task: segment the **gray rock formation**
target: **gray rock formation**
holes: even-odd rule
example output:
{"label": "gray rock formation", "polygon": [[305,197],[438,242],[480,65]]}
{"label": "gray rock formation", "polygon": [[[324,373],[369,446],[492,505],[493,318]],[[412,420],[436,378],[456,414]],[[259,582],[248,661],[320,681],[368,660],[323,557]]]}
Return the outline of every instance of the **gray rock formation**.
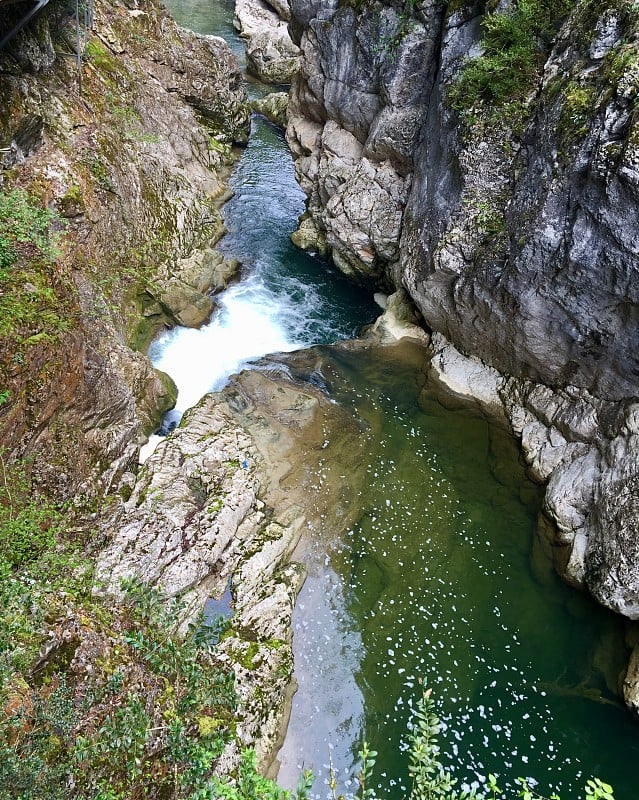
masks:
{"label": "gray rock formation", "polygon": [[[311,2],[292,3],[305,61],[291,97],[289,135],[301,184],[309,196],[309,211],[339,263],[351,259],[362,274],[384,275],[406,286],[429,324],[466,352],[474,353],[503,372],[554,385],[580,385],[610,400],[636,394],[636,297],[630,284],[639,251],[636,185],[632,165],[636,156],[630,118],[633,66],[612,85],[603,68],[622,45],[622,23],[603,14],[588,46],[572,33],[578,24],[577,12],[564,24],[539,80],[539,97],[515,122],[528,122],[524,133],[512,133],[513,118],[464,123],[448,96],[461,60],[478,44],[478,16],[463,8],[449,15],[438,3],[418,2],[414,18],[406,21],[404,11],[368,1],[356,9],[336,4],[314,16]],[[579,130],[566,131],[567,92],[588,74],[593,106]],[[369,187],[361,202],[362,185]]]}
{"label": "gray rock formation", "polygon": [[292,87],[287,136],[294,155],[298,180],[308,196],[308,210],[318,239],[314,245],[308,220],[305,233],[306,246],[329,250],[338,266],[348,273],[364,280],[385,281],[388,265],[398,261],[403,211],[408,197],[411,154],[417,139],[426,91],[428,70],[433,68],[423,49],[426,30],[422,24],[407,33],[397,58],[386,58],[385,50],[402,24],[399,12],[382,6],[359,13],[351,6],[322,5],[315,16],[310,3],[293,2],[294,30],[301,34],[299,42],[303,55],[302,68]]}
{"label": "gray rock formation", "polygon": [[153,285],[145,290],[149,300],[145,302],[143,313],[148,320],[155,318],[155,323],[151,327],[161,327],[163,321],[188,327],[198,327],[205,323],[215,309],[215,303],[210,295],[222,291],[237,274],[241,265],[234,259],[225,259],[219,251],[206,247],[197,250],[188,257],[166,265],[155,278]]}
{"label": "gray rock formation", "polygon": [[290,10],[287,0],[236,0],[234,22],[246,44],[247,61],[249,70],[266,83],[279,84],[289,84],[299,68],[299,50],[290,37],[287,24],[290,17]]}
{"label": "gray rock formation", "polygon": [[[221,769],[229,771],[236,766],[237,746],[255,746],[260,764],[265,768],[274,756],[290,696],[292,661],[290,620],[296,596],[303,579],[303,569],[288,561],[303,532],[322,526],[336,530],[348,524],[349,514],[343,509],[343,497],[357,497],[356,481],[364,437],[348,411],[340,408],[309,383],[292,383],[287,369],[274,364],[261,372],[242,373],[221,395],[208,395],[186,415],[181,426],[155,450],[137,476],[125,475],[126,501],[116,502],[100,522],[107,542],[97,562],[97,576],[108,593],[118,595],[121,578],[135,576],[160,587],[167,595],[183,594],[189,612],[198,613],[207,598],[221,596],[230,582],[233,598],[232,626],[220,645],[220,659],[234,670],[240,704],[236,746],[228,750]],[[317,482],[320,464],[338,457],[348,466],[348,478]],[[297,371],[312,373],[314,357],[312,352]]]}
{"label": "gray rock formation", "polygon": [[[491,115],[477,105],[476,116],[462,116],[450,98],[463,58],[478,50],[480,17],[468,6],[449,14],[439,2],[419,2],[411,18],[403,8],[368,1],[358,6],[322,4],[321,10],[306,0],[294,0],[292,7],[303,58],[302,70],[292,89],[288,135],[313,221],[339,265],[353,272],[406,286],[428,324],[465,352],[474,354],[504,372],[554,386],[576,385],[613,401],[637,394],[637,298],[632,280],[639,255],[637,185],[634,164],[637,154],[630,108],[637,88],[632,58],[614,74],[609,62],[624,57],[622,13],[605,10],[592,28],[584,32],[583,9],[578,6],[559,32],[528,106],[515,114]],[[570,94],[583,84],[590,104],[586,112]]]}
{"label": "gray rock formation", "polygon": [[358,4],[293,0],[291,30],[304,58],[292,88],[287,135],[309,207],[293,240],[304,247],[328,251],[343,271],[387,288],[405,288],[433,336],[432,374],[509,425],[519,438],[532,476],[548,485],[544,505],[546,545],[560,573],[575,586],[587,587],[602,604],[634,620],[639,617],[639,553],[637,549],[639,452],[635,424],[639,349],[638,302],[639,227],[638,140],[631,108],[639,86],[632,16],[615,4],[602,4],[595,15],[577,2],[547,47],[545,64],[521,91],[517,104],[494,109],[480,97],[459,97],[460,74],[468,60],[482,56],[482,5],[457,3],[453,11],[432,0],[406,5],[369,0]]}

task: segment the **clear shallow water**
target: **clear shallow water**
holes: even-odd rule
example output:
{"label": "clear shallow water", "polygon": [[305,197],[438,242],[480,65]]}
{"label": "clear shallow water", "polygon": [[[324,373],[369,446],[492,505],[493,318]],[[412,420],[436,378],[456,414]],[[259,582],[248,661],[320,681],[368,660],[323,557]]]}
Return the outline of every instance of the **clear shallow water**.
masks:
{"label": "clear shallow water", "polygon": [[[202,34],[219,36],[225,39],[244,70],[246,69],[246,58],[244,44],[233,24],[234,0],[167,0],[164,4],[178,23],[182,26]],[[280,90],[283,88],[264,84],[251,75],[246,75],[247,89],[250,98],[255,99],[266,93]]]}
{"label": "clear shallow water", "polygon": [[164,4],[179,25],[205,35],[214,35],[224,38],[243,66],[245,63],[245,53],[244,46],[233,25],[234,0],[168,0]]}
{"label": "clear shallow water", "polygon": [[500,776],[500,785],[512,787],[518,775],[538,779],[541,790],[559,789],[563,800],[580,797],[586,778],[596,775],[615,784],[619,800],[635,798],[639,763],[639,730],[611,690],[623,665],[623,627],[620,621],[560,582],[533,546],[539,497],[522,473],[513,441],[470,412],[445,409],[431,393],[419,391],[418,377],[396,365],[356,354],[339,356],[343,382],[332,381],[334,399],[352,406],[375,434],[362,491],[363,514],[355,528],[338,534],[327,556],[325,531],[317,531],[319,545],[300,555],[310,570],[294,618],[294,647],[299,688],[281,758],[280,782],[291,789],[302,764],[317,773],[316,796],[330,797],[326,782],[329,749],[343,789],[355,790],[356,754],[364,735],[378,753],[379,796],[400,799],[407,793],[406,729],[423,679],[434,691],[446,729],[442,742],[447,762],[461,779],[471,782],[492,772]]}
{"label": "clear shallow water", "polygon": [[[398,800],[406,794],[406,725],[423,677],[434,690],[446,728],[441,745],[461,779],[495,772],[505,787],[519,774],[538,778],[541,791],[560,788],[563,800],[576,800],[587,777],[595,774],[615,784],[617,800],[635,800],[639,765],[639,728],[610,691],[622,666],[622,624],[559,581],[533,544],[539,498],[520,472],[513,442],[467,412],[446,409],[433,397],[421,396],[419,376],[391,363],[357,354],[340,356],[335,367],[344,380],[331,382],[337,399],[355,408],[370,436],[371,445],[361,497],[364,513],[351,531],[317,531],[303,556],[310,572],[295,613],[295,652],[298,689],[282,758],[281,783],[293,787],[303,764],[317,772],[316,794],[325,798],[329,746],[342,790],[353,790],[357,750],[364,735],[379,753],[380,796]],[[158,365],[173,375],[180,387],[179,409],[183,410],[251,359],[273,350],[286,350],[350,336],[376,312],[369,300],[320,262],[296,250],[287,238],[304,206],[280,133],[258,118],[252,140],[234,176],[235,196],[225,209],[230,233],[220,246],[245,262],[244,279],[222,295],[220,312],[204,330],[173,332],[153,346]],[[240,57],[243,49],[231,25],[232,4],[226,0],[175,0],[169,5],[180,23],[205,33],[224,34]],[[324,464],[328,473],[340,466]]]}

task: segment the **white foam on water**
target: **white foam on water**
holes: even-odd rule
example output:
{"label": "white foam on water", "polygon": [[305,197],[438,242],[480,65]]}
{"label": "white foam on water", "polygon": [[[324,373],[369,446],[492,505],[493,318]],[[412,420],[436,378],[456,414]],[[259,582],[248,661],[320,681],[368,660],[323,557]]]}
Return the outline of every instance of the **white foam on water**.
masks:
{"label": "white foam on water", "polygon": [[307,314],[306,303],[292,303],[285,292],[274,293],[264,286],[258,274],[246,278],[243,282],[232,286],[219,297],[219,306],[209,323],[198,329],[175,328],[161,335],[151,346],[149,354],[155,366],[169,374],[175,382],[179,392],[175,410],[167,415],[167,422],[178,422],[185,411],[197,403],[205,393],[221,389],[231,375],[236,373],[253,360],[270,353],[287,352],[306,345],[302,322]]}

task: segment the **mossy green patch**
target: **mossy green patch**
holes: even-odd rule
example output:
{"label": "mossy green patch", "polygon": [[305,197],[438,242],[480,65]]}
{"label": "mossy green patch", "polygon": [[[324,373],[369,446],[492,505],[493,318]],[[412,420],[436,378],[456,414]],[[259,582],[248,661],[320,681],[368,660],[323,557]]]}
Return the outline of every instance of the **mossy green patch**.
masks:
{"label": "mossy green patch", "polygon": [[85,58],[99,70],[108,73],[116,73],[121,70],[121,66],[110,51],[97,38],[93,38],[86,44]]}
{"label": "mossy green patch", "polygon": [[480,43],[482,54],[465,62],[458,76],[449,89],[448,96],[453,106],[462,113],[478,103],[500,106],[510,101],[522,99],[529,93],[543,64],[545,54],[559,23],[571,7],[570,0],[521,0],[516,6],[486,14],[482,23],[483,35]]}
{"label": "mossy green patch", "polygon": [[59,217],[34,196],[21,189],[14,189],[7,192],[0,191],[0,335],[16,354],[27,342],[32,346],[47,337],[51,339],[70,328],[75,290],[62,269],[57,266],[63,224]]}
{"label": "mossy green patch", "polygon": [[[636,44],[623,44],[611,50],[606,56],[604,60],[604,75],[609,84],[616,90],[624,77],[628,75],[631,71],[636,71],[639,63],[639,52]],[[639,75],[635,75],[635,81],[639,80]]]}
{"label": "mossy green patch", "polygon": [[598,92],[594,86],[582,85],[576,82],[570,82],[562,91],[562,104],[559,125],[559,132],[562,144],[566,146],[583,138],[588,132],[597,102]]}
{"label": "mossy green patch", "polygon": [[209,504],[207,510],[209,514],[213,515],[217,515],[223,506],[224,502],[223,497],[215,497]]}

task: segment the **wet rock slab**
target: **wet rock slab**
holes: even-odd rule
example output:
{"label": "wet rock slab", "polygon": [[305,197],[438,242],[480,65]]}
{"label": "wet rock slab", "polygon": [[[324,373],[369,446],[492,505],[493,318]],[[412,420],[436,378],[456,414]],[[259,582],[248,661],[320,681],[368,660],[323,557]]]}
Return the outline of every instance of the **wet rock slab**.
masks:
{"label": "wet rock slab", "polygon": [[[101,525],[108,542],[98,561],[97,572],[106,592],[118,595],[121,578],[134,576],[156,585],[169,595],[182,594],[192,615],[200,611],[208,597],[220,597],[230,582],[234,602],[231,629],[220,644],[220,660],[235,670],[240,707],[237,739],[245,745],[255,746],[260,762],[266,766],[273,757],[286,714],[292,668],[290,619],[303,576],[302,567],[290,562],[291,554],[314,515],[323,515],[323,524],[345,525],[352,510],[359,450],[367,441],[348,411],[331,402],[321,387],[322,356],[312,351],[294,366],[270,361],[259,371],[242,373],[220,394],[208,395],[186,415],[180,427],[147,459],[138,476],[125,476],[123,495]],[[344,463],[343,479],[334,483],[321,479],[321,463],[332,458]],[[237,752],[232,748],[223,769],[232,767]]]}

